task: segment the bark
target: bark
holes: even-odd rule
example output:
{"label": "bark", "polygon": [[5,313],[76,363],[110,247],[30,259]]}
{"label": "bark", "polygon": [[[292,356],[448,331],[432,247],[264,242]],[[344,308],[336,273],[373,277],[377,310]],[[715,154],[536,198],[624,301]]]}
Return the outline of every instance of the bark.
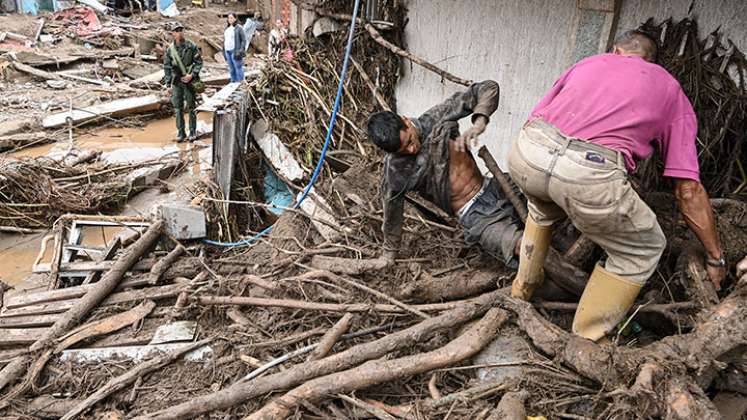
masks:
{"label": "bark", "polygon": [[186,250],[181,244],[177,244],[175,248],[164,257],[154,264],[150,271],[149,276],[149,283],[154,285],[158,283],[163,275]]}
{"label": "bark", "polygon": [[305,363],[291,367],[285,371],[259,378],[249,382],[239,382],[227,388],[157,412],[137,417],[138,420],[159,420],[192,418],[211,411],[225,409],[270,392],[295,386],[313,378],[325,375],[357,365],[368,360],[379,358],[397,349],[417,344],[442,331],[448,331],[459,325],[485,313],[496,302],[501,292],[495,291],[481,296],[440,315],[423,321],[407,329],[390,334],[372,342],[362,344],[318,361]]}
{"label": "bark", "polygon": [[387,267],[387,262],[382,259],[355,259],[314,255],[309,265],[315,268],[341,274],[356,275],[371,271],[376,271],[381,270]]}
{"label": "bark", "polygon": [[459,272],[448,276],[440,277],[434,277],[427,273],[421,273],[420,278],[416,281],[408,283],[405,285],[401,293],[401,298],[406,299],[413,299],[423,302],[433,302],[457,299],[482,293],[495,288],[497,283],[497,276],[494,271],[484,270],[476,270],[465,273]]}
{"label": "bark", "polygon": [[472,326],[463,334],[440,349],[424,353],[391,360],[377,360],[368,362],[358,367],[318,378],[305,383],[272,402],[244,420],[264,420],[285,418],[303,401],[316,402],[328,395],[339,393],[347,393],[366,388],[380,383],[397,380],[461,362],[477,353],[495,338],[501,325],[508,319],[507,313],[501,309],[493,308],[487,312],[483,318]]}
{"label": "bark", "polygon": [[343,334],[348,330],[353,316],[351,313],[346,313],[322,338],[315,349],[308,358],[307,360],[310,361],[318,360],[326,357],[340,337]]}
{"label": "bark", "polygon": [[[343,304],[322,303],[288,299],[278,299],[246,297],[218,296],[198,296],[192,299],[197,303],[203,305],[231,305],[246,306],[269,307],[276,307],[314,311],[347,312],[366,312],[373,311],[387,313],[402,313],[406,311],[399,306],[384,304],[365,304],[361,303]],[[462,300],[439,304],[413,305],[408,305],[409,307],[420,311],[427,312],[441,311],[453,309],[463,304],[471,302],[473,300]]]}
{"label": "bark", "polygon": [[204,346],[209,343],[213,339],[205,339],[169,353],[165,355],[154,358],[138,365],[121,375],[111,379],[103,386],[77,406],[64,415],[60,420],[70,420],[82,414],[97,403],[112,394],[124,388],[135,381],[140,377],[164,366],[176,360],[190,351]]}
{"label": "bark", "polygon": [[59,353],[73,345],[89,338],[110,333],[131,325],[147,316],[157,305],[152,301],[146,300],[135,308],[85,325],[66,335],[62,341],[55,347],[55,353]]}
{"label": "bark", "polygon": [[519,391],[517,392],[507,392],[501,399],[495,411],[490,415],[489,420],[526,420],[526,412],[524,404],[529,395],[527,391]]}
{"label": "bark", "polygon": [[644,367],[649,371],[667,371],[666,376],[645,381],[652,383],[646,392],[638,392],[635,386],[629,391],[621,392],[621,400],[628,398],[640,402],[649,399],[653,410],[648,416],[666,414],[666,418],[677,419],[683,413],[692,413],[697,418],[711,418],[716,410],[702,392],[710,383],[712,375],[701,375],[713,370],[724,369],[720,359],[747,346],[747,290],[742,288],[735,291],[705,314],[692,332],[676,336],[670,336],[642,348],[631,348],[601,345],[566,332],[543,318],[529,304],[507,296],[498,296],[499,305],[516,313],[518,325],[541,351],[570,367],[580,374],[597,382],[606,390],[623,389],[636,378],[641,378]]}

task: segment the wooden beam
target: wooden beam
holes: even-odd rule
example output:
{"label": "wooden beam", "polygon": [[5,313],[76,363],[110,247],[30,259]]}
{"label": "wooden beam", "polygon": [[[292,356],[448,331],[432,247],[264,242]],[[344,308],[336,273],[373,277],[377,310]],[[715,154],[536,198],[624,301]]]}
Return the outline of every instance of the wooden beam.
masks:
{"label": "wooden beam", "polygon": [[[165,103],[166,99],[162,98],[154,94],[144,96],[120,99],[92,106],[82,109],[53,114],[44,118],[42,124],[44,128],[55,128],[67,124],[67,119],[72,117],[73,123],[79,123],[87,121],[102,115],[125,115],[153,110],[159,108],[161,103]],[[60,77],[55,75],[56,79]]]}
{"label": "wooden beam", "polygon": [[41,338],[46,328],[26,328],[24,329],[0,329],[0,346],[27,345],[33,343]]}
{"label": "wooden beam", "polygon": [[[89,290],[95,286],[92,284],[88,284],[66,288],[29,293],[17,294],[6,299],[4,303],[4,308],[8,310],[36,304],[74,299],[80,298]],[[120,291],[130,288],[141,286],[149,285],[149,276],[138,277],[130,278],[122,282],[115,290]]]}
{"label": "wooden beam", "polygon": [[[132,291],[115,293],[106,298],[100,305],[103,306],[142,300],[147,299],[158,300],[178,296],[182,291],[186,291],[186,287],[182,285],[167,285],[169,286],[154,287]],[[32,305],[14,309],[4,310],[0,313],[0,318],[5,318],[21,316],[26,316],[63,313],[75,306],[77,299],[66,300]]]}

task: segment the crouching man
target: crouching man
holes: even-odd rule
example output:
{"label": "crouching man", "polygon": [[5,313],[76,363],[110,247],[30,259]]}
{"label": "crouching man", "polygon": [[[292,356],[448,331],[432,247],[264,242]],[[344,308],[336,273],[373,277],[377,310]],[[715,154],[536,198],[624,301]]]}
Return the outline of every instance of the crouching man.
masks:
{"label": "crouching man", "polygon": [[[465,230],[465,240],[468,245],[480,244],[482,249],[511,266],[516,266],[519,244],[522,233],[520,220],[510,203],[503,195],[496,181],[482,176],[468,147],[485,130],[490,117],[497,108],[499,99],[499,86],[493,80],[472,84],[465,92],[456,93],[444,102],[431,108],[419,117],[410,119],[390,112],[379,112],[370,117],[367,126],[368,134],[373,143],[386,152],[382,183],[383,207],[384,258],[392,263],[400,247],[402,230],[405,193],[413,191],[436,205],[448,214],[456,216]],[[457,121],[470,115],[473,126],[460,136]]]}
{"label": "crouching man", "polygon": [[512,296],[528,300],[542,281],[542,265],[547,251],[553,224],[568,216],[575,227],[606,251],[607,261],[596,266],[580,299],[572,327],[574,333],[592,340],[598,340],[617,326],[634,302],[640,290],[655,270],[667,242],[655,215],[633,188],[627,176],[636,169],[636,162],[646,158],[657,148],[664,163],[663,176],[673,179],[676,199],[688,225],[702,243],[707,253],[708,274],[717,289],[725,275],[725,262],[708,196],[700,181],[696,146],[697,120],[691,104],[677,81],[663,68],[654,63],[657,52],[656,42],[645,34],[632,30],[618,38],[612,53],[593,56],[582,60],[566,71],[534,109],[509,154],[509,172],[529,200],[529,214],[523,239],[518,274],[512,285]]}

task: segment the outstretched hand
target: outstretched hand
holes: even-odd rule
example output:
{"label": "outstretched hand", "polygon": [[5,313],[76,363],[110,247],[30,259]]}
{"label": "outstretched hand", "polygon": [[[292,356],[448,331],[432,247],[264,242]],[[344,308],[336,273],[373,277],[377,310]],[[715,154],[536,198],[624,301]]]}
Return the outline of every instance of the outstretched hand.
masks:
{"label": "outstretched hand", "polygon": [[721,289],[721,283],[726,276],[727,272],[726,267],[713,267],[707,265],[706,270],[709,278],[714,285],[717,291]]}
{"label": "outstretched hand", "polygon": [[477,138],[485,131],[487,124],[487,119],[483,117],[479,117],[474,121],[473,125],[460,136],[456,140],[455,146],[457,151],[461,152],[465,152],[471,148],[477,146],[478,144]]}

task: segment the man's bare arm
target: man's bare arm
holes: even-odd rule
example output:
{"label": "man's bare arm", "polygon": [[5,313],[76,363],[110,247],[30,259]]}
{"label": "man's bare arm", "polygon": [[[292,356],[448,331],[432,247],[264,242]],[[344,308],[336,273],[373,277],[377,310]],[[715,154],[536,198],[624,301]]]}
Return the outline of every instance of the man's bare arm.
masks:
{"label": "man's bare arm", "polygon": [[[716,228],[715,218],[707,192],[701,183],[693,180],[677,179],[675,183],[675,195],[680,209],[689,227],[702,243],[710,259],[717,260],[723,257],[723,252]],[[718,290],[726,274],[726,267],[717,267],[707,266],[708,275]]]}

